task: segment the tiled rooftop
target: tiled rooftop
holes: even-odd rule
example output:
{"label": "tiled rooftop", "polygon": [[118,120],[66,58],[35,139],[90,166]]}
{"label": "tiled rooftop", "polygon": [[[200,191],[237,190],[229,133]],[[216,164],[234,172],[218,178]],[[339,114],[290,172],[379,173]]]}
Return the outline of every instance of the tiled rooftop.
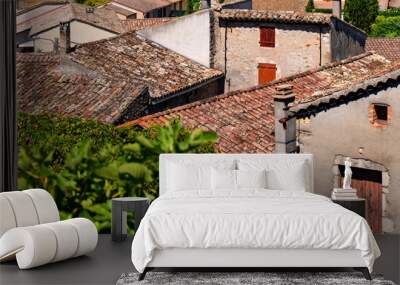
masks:
{"label": "tiled rooftop", "polygon": [[369,51],[374,51],[390,60],[399,60],[400,58],[400,37],[396,37],[398,38],[367,38],[366,45],[366,50]]}
{"label": "tiled rooftop", "polygon": [[122,20],[122,24],[126,32],[127,31],[136,31],[142,29],[146,27],[162,24],[167,22],[171,20],[173,18],[162,17],[164,18],[152,18],[138,19],[134,19]]}
{"label": "tiled rooftop", "polygon": [[[124,32],[121,22],[115,12],[111,10],[107,9],[94,9],[92,13],[88,13],[87,10],[88,6],[80,4],[74,3],[69,3],[69,4],[59,7],[31,21],[30,26],[31,24],[30,36],[34,35],[54,27],[58,26],[60,22],[75,20],[82,21],[101,28],[115,33],[119,33]],[[19,31],[21,29],[17,27]]]}
{"label": "tiled rooftop", "polygon": [[156,98],[168,97],[173,94],[216,77],[221,76],[223,73],[217,70],[208,68],[172,51],[143,38],[138,37],[134,32],[129,32],[113,38],[84,44],[77,48],[75,52],[71,55],[74,61],[80,63],[90,69],[96,70],[102,73],[108,74],[117,80],[129,80],[129,82],[136,82],[148,86],[151,97]]}
{"label": "tiled rooftop", "polygon": [[331,15],[318,13],[311,13],[287,11],[270,11],[254,10],[232,9],[224,9],[219,13],[219,18],[224,20],[245,21],[261,21],[283,23],[291,23],[314,24],[318,24],[325,25],[329,24]]}
{"label": "tiled rooftop", "polygon": [[132,102],[148,88],[151,97],[155,99],[171,95],[223,74],[219,71],[205,67],[156,44],[147,40],[138,38],[132,31],[111,39],[84,44],[68,55],[63,56],[64,60],[60,62],[60,56],[52,54],[19,54],[17,58],[18,85],[18,100],[20,111],[36,114],[41,113],[53,113],[80,117],[110,123],[116,122]]}
{"label": "tiled rooftop", "polygon": [[132,82],[115,79],[110,76],[87,69],[84,67],[67,60],[60,64],[60,56],[49,54],[17,54],[17,97],[19,110],[25,112],[33,114],[38,114],[45,113],[79,117],[87,119],[94,119],[106,123],[113,123],[122,115],[132,101],[145,91],[145,87]]}
{"label": "tiled rooftop", "polygon": [[130,16],[136,14],[136,13],[132,11],[122,7],[114,4],[113,2],[110,2],[98,8],[102,9],[104,8],[112,10],[119,14],[126,16]]}
{"label": "tiled rooftop", "polygon": [[296,96],[294,107],[320,100],[341,90],[346,97],[346,90],[351,91],[353,87],[367,80],[375,79],[394,71],[400,76],[400,63],[391,63],[379,55],[368,53],[349,59],[296,75],[271,82],[267,84],[247,89],[232,92],[148,116],[126,123],[122,127],[137,125],[144,127],[148,127],[154,124],[162,124],[172,118],[181,118],[183,124],[189,127],[200,127],[217,132],[219,139],[217,146],[220,152],[271,152],[274,148],[274,129],[273,100],[271,96],[278,85],[285,84],[293,85],[293,91]]}

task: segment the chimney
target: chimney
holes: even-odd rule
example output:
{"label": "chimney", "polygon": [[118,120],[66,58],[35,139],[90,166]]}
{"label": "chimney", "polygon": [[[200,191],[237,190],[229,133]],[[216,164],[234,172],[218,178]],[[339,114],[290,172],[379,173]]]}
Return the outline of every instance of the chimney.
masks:
{"label": "chimney", "polygon": [[338,19],[342,19],[342,5],[341,0],[332,0],[332,10],[333,16],[337,17]]}
{"label": "chimney", "polygon": [[289,118],[290,113],[289,110],[289,104],[294,102],[295,98],[292,85],[285,84],[277,87],[276,89],[276,93],[272,96],[274,100],[275,133],[275,153],[292,153],[297,151],[296,140],[296,118],[294,117]]}
{"label": "chimney", "polygon": [[60,22],[60,31],[59,46],[59,50],[61,55],[69,53],[71,50],[71,43],[70,26],[70,22]]}

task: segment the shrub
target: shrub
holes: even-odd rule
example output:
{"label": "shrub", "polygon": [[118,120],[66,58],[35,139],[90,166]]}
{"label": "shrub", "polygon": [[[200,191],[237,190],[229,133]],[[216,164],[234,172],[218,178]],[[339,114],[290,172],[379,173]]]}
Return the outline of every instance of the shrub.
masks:
{"label": "shrub", "polygon": [[307,4],[305,8],[305,11],[308,12],[313,12],[315,7],[314,6],[314,1],[312,0],[308,0]]}
{"label": "shrub", "polygon": [[100,232],[108,232],[110,228],[110,199],[114,197],[131,196],[143,196],[153,199],[157,196],[158,186],[158,158],[160,153],[187,152],[213,152],[213,144],[216,140],[216,134],[212,132],[206,132],[198,129],[190,130],[183,128],[179,121],[175,120],[170,122],[164,126],[155,126],[145,130],[119,129],[113,126],[77,119],[50,117],[45,115],[35,116],[20,114],[19,119],[19,156],[18,167],[19,171],[18,188],[23,189],[37,187],[47,189],[53,196],[60,210],[62,219],[81,216],[91,219],[96,225]]}
{"label": "shrub", "polygon": [[379,11],[379,16],[390,17],[400,16],[400,8],[393,8],[391,9],[390,9]]}
{"label": "shrub", "polygon": [[369,32],[372,24],[375,20],[378,14],[379,9],[379,5],[377,0],[346,0],[344,8],[344,20],[357,27],[367,32]]}
{"label": "shrub", "polygon": [[369,35],[375,37],[399,37],[400,35],[400,16],[390,17],[378,16],[374,24],[372,25],[371,30]]}

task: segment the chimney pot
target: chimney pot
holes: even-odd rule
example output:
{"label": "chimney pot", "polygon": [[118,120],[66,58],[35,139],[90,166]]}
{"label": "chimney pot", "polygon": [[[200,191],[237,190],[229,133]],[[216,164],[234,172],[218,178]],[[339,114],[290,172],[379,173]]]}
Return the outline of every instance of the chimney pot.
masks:
{"label": "chimney pot", "polygon": [[65,54],[70,52],[71,50],[71,43],[70,26],[70,22],[60,22],[60,29],[59,48],[60,54]]}
{"label": "chimney pot", "polygon": [[295,101],[295,95],[293,92],[293,86],[288,84],[284,84],[276,87],[276,93],[272,95],[274,102],[275,131],[275,152],[280,153],[291,153],[297,151],[296,140],[296,118],[291,116],[288,105]]}

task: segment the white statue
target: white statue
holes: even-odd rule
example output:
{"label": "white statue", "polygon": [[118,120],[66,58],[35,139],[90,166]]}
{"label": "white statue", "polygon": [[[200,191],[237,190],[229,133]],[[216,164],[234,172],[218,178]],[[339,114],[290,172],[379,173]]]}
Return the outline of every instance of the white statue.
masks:
{"label": "white statue", "polygon": [[345,165],[344,177],[343,184],[343,189],[352,189],[351,186],[352,171],[351,168],[351,161],[350,157],[347,157],[344,163]]}

